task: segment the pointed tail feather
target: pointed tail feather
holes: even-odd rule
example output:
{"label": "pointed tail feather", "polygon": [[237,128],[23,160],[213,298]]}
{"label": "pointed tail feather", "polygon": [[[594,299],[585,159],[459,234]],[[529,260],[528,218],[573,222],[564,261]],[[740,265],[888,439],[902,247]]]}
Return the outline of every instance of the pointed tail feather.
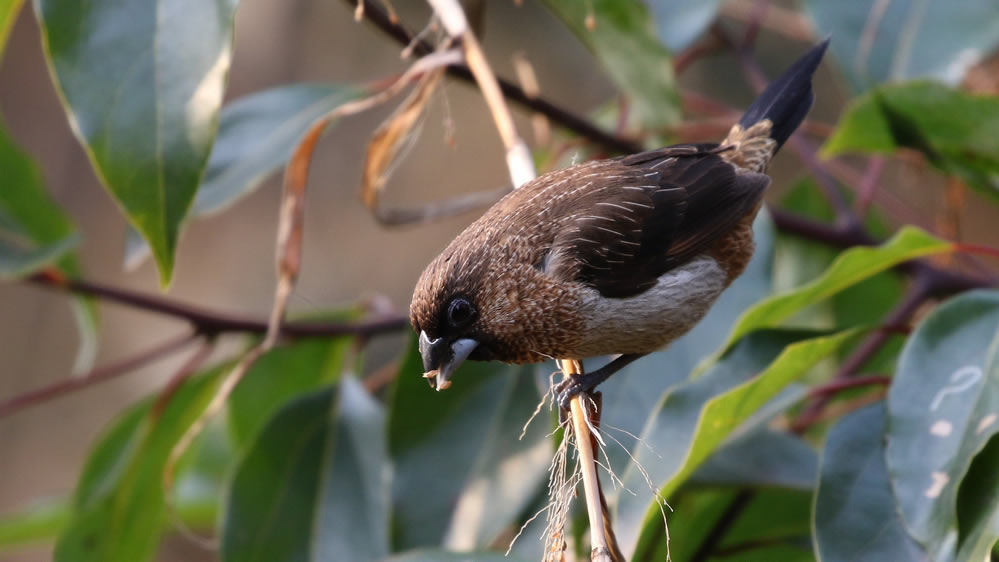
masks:
{"label": "pointed tail feather", "polygon": [[770,120],[772,124],[769,137],[777,142],[775,153],[799,126],[813,105],[812,77],[822,59],[830,40],[826,38],[823,42],[815,46],[799,59],[763,91],[744,113],[739,123],[742,129],[746,130],[764,120]]}

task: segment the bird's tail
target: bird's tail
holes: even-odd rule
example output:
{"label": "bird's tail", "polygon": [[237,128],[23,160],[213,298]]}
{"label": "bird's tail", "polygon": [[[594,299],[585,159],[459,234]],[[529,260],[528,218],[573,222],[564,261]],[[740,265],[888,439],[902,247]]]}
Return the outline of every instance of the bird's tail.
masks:
{"label": "bird's tail", "polygon": [[763,171],[770,159],[799,126],[813,105],[812,78],[829,44],[828,38],[811,49],[793,64],[778,78],[770,83],[745,112],[737,125],[733,127],[722,146],[733,146],[732,156],[741,165],[755,171]]}

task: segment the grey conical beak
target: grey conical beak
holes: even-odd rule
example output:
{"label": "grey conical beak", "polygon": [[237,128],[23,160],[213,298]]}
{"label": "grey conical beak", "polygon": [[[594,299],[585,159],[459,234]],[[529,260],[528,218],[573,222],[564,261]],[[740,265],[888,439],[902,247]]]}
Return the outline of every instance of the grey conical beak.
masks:
{"label": "grey conical beak", "polygon": [[437,391],[448,388],[451,383],[450,379],[455,370],[463,363],[478,345],[477,341],[467,338],[458,339],[450,342],[441,337],[431,340],[425,332],[421,331],[419,342],[419,349],[422,357],[425,370],[424,377],[428,379],[432,387],[436,384]]}

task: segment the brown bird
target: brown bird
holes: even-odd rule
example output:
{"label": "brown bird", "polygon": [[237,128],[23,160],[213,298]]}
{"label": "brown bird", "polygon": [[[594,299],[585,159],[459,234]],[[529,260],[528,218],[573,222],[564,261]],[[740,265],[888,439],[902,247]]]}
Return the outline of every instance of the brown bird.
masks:
{"label": "brown bird", "polygon": [[426,268],[417,284],[411,306],[411,323],[417,332],[427,379],[446,389],[455,370],[465,359],[528,363],[553,358],[582,358],[606,355],[621,355],[600,369],[563,382],[558,399],[564,408],[575,394],[592,389],[622,367],[682,336],[701,320],[724,289],[745,270],[754,250],[752,224],[770,180],[765,171],[773,156],[803,120],[813,103],[811,79],[827,47],[828,39],[805,54],[759,96],[721,143],[682,144],[642,153],[586,163],[545,174],[509,193],[466,229]]}

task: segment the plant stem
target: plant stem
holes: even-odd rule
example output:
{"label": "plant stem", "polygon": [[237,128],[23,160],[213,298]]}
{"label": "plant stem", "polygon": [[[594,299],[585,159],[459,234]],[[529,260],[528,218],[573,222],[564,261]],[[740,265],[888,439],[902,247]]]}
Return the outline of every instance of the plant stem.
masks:
{"label": "plant stem", "polygon": [[[643,148],[640,144],[608,133],[595,126],[588,121],[540,97],[530,96],[516,84],[500,78],[498,82],[502,93],[507,99],[533,111],[543,114],[555,123],[615,152],[628,153],[640,152]],[[376,1],[362,0],[364,17],[402,45],[412,45],[412,52],[417,55],[424,55],[433,51],[433,47],[425,41],[415,40],[413,34],[390,17]],[[448,66],[448,74],[463,81],[474,84],[475,78],[469,68],[464,65]],[[351,7],[356,4],[356,0],[346,0]]]}
{"label": "plant stem", "polygon": [[51,384],[13,397],[0,403],[0,419],[19,411],[113,378],[126,374],[182,348],[200,337],[196,332],[190,332],[170,339],[142,352],[117,362],[98,368],[79,376],[62,379]]}
{"label": "plant stem", "polygon": [[[26,278],[28,282],[45,287],[98,298],[185,320],[201,334],[212,335],[229,332],[264,334],[268,327],[265,321],[209,310],[157,296],[78,279],[68,279],[53,271],[45,271]],[[400,331],[408,327],[408,320],[400,316],[386,316],[365,322],[355,323],[320,322],[301,322],[287,323],[282,326],[281,335],[289,337],[326,337],[348,335],[369,336]]]}

